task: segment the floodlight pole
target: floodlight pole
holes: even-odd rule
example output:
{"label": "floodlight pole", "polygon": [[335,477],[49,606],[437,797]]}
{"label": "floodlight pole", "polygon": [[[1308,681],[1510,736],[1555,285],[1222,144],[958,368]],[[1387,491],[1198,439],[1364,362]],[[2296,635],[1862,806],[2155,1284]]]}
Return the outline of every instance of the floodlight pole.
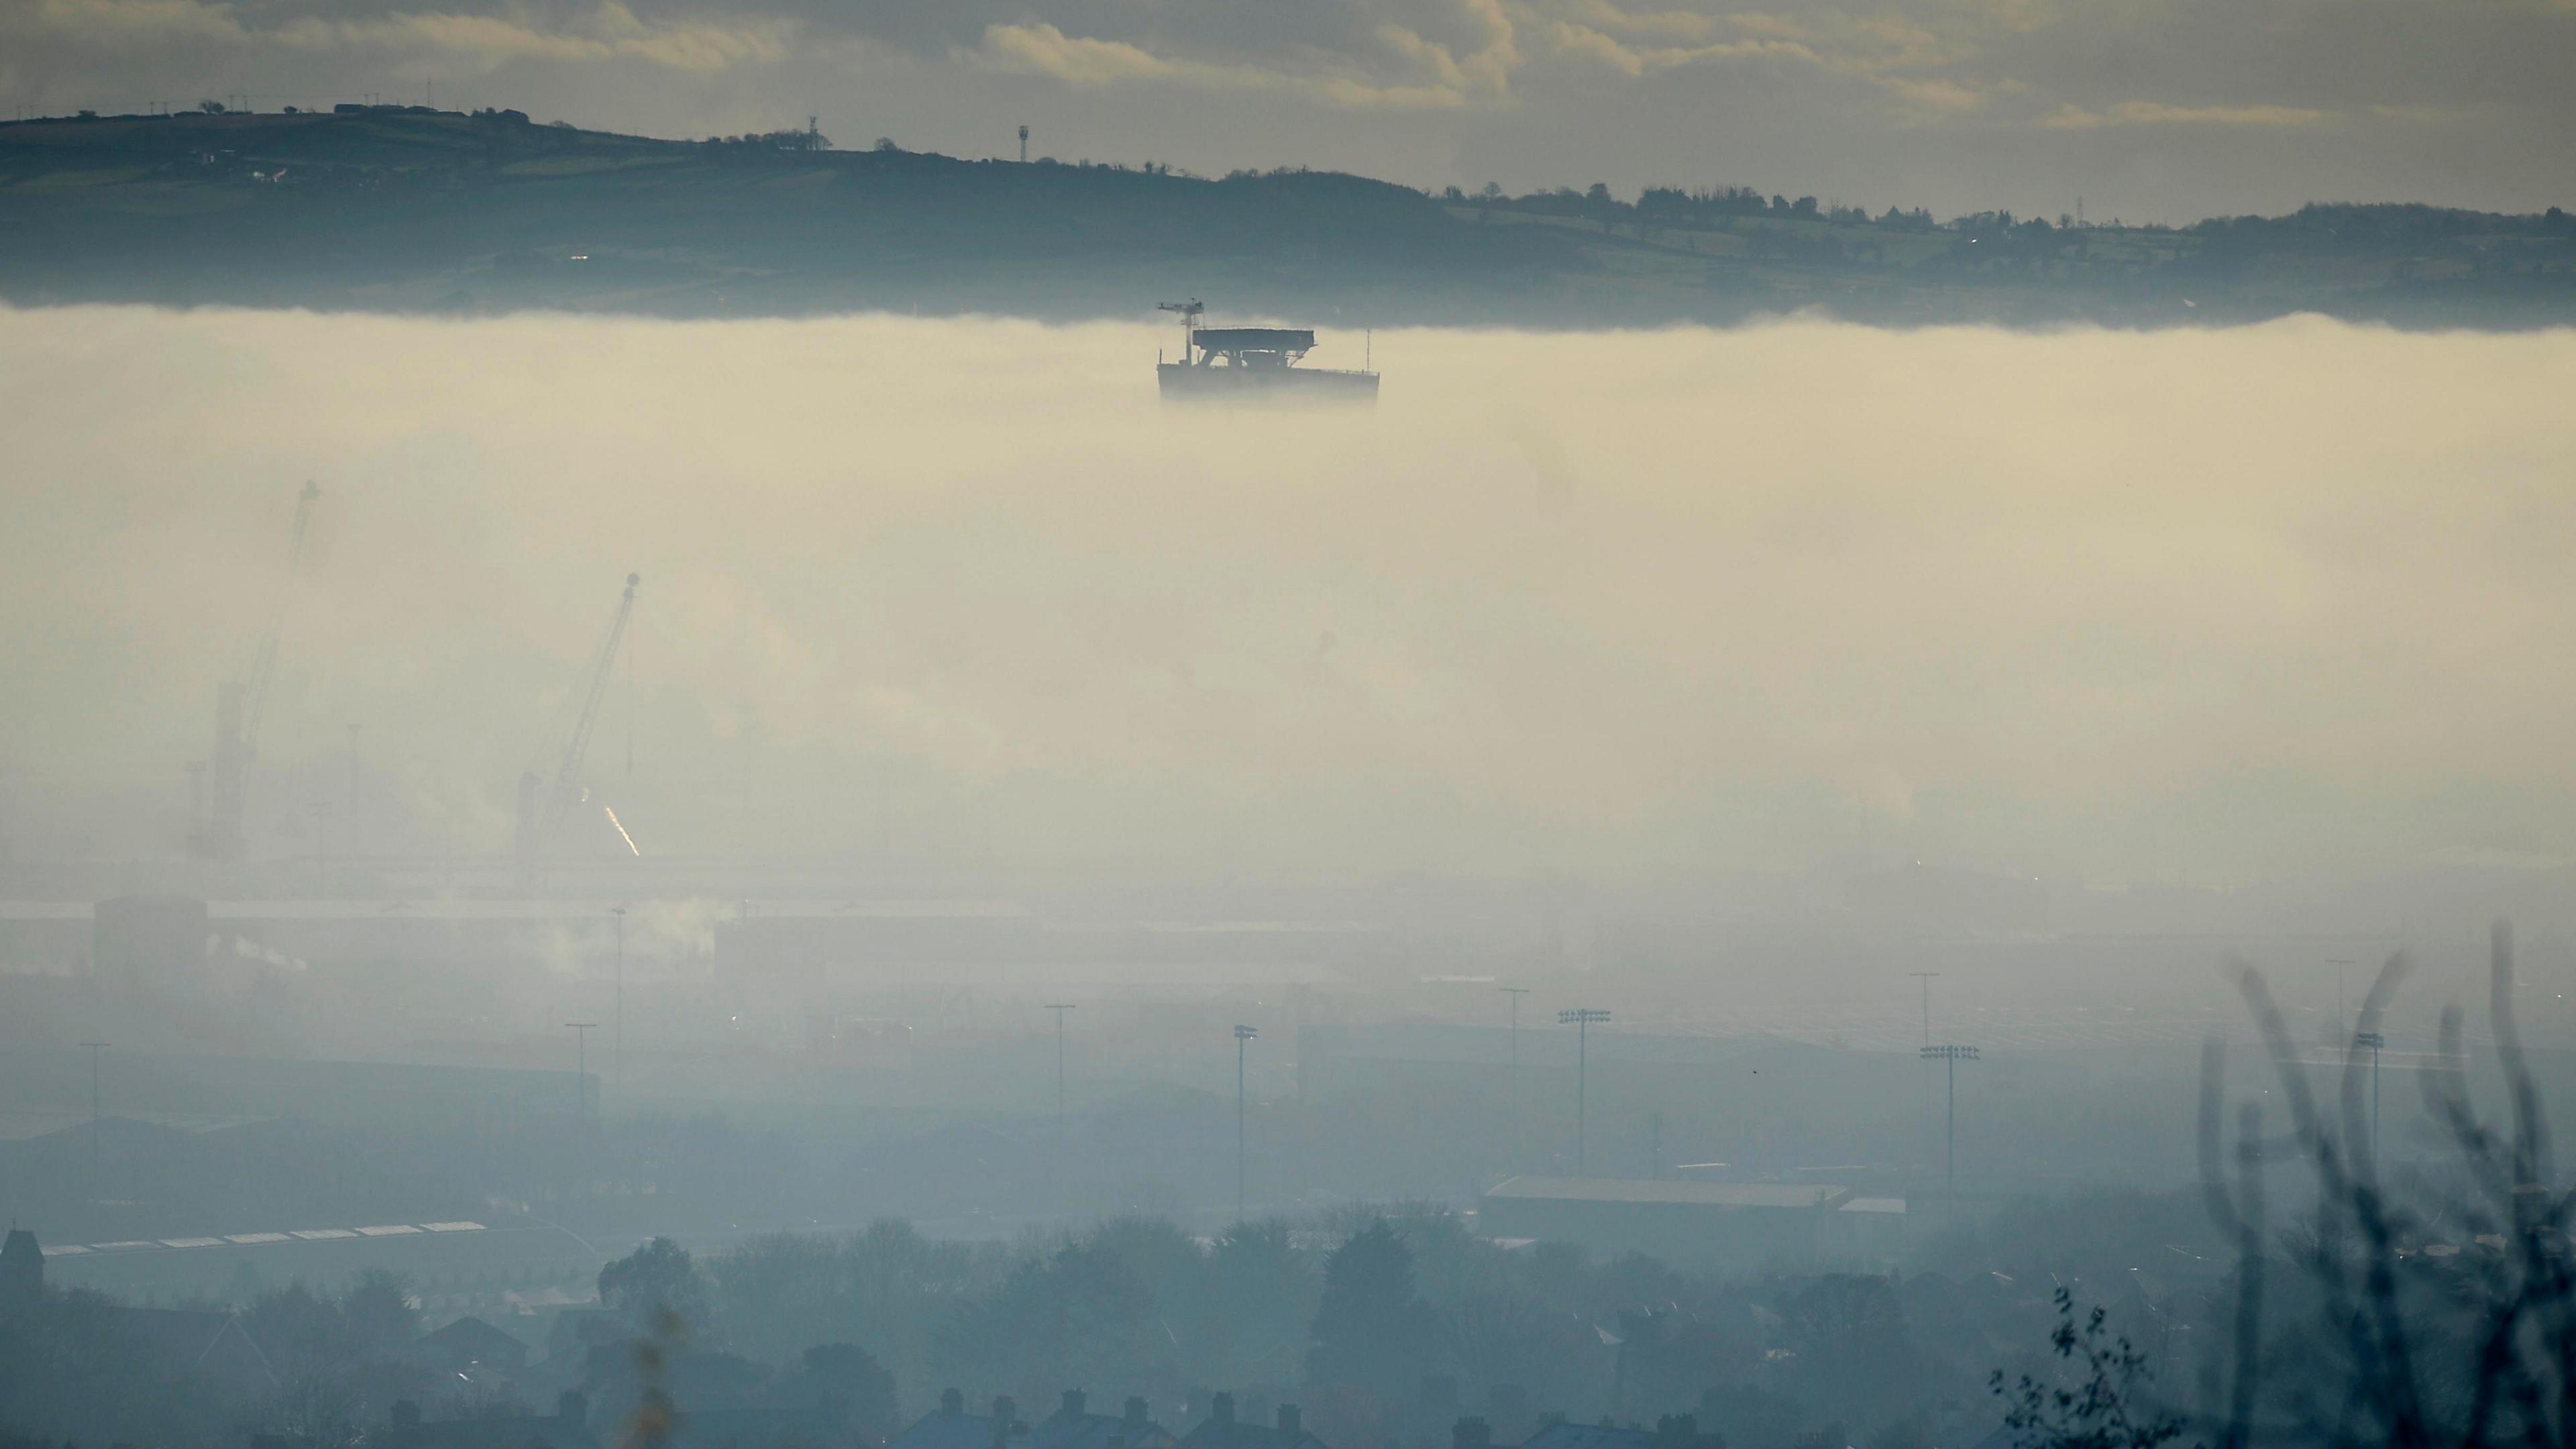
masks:
{"label": "floodlight pole", "polygon": [[629,908],[622,904],[611,908],[615,934],[614,1004],[612,1054],[612,1076],[621,1093],[621,1110],[627,1110],[623,1096],[623,928]]}
{"label": "floodlight pole", "polygon": [[597,1027],[597,1022],[564,1022],[565,1027],[576,1030],[577,1044],[577,1073],[576,1078],[578,1114],[586,1123],[590,1115],[590,1104],[586,1073],[586,1032]]}
{"label": "floodlight pole", "polygon": [[1558,1015],[1559,1024],[1573,1024],[1578,1026],[1578,1077],[1577,1178],[1586,1175],[1586,1142],[1588,1079],[1588,1026],[1597,1022],[1607,1022],[1612,1014],[1608,1011],[1579,1007],[1560,1011]]}
{"label": "floodlight pole", "polygon": [[1239,1024],[1232,1029],[1238,1048],[1238,1208],[1236,1222],[1239,1227],[1246,1219],[1246,1159],[1245,1066],[1247,1043],[1258,1036],[1256,1027]]}
{"label": "floodlight pole", "polygon": [[90,1052],[92,1060],[93,1094],[93,1111],[91,1139],[93,1164],[93,1202],[104,1202],[101,1144],[101,1097],[100,1052],[108,1043],[92,1041],[78,1044]]}
{"label": "floodlight pole", "polygon": [[2380,1055],[2385,1043],[2384,1035],[2376,1030],[2357,1032],[2352,1039],[2354,1046],[2367,1049],[2371,1055],[2371,1094],[2370,1139],[2372,1170],[2378,1171],[2380,1147]]}
{"label": "floodlight pole", "polygon": [[1920,1051],[1924,1059],[1939,1059],[1945,1061],[1947,1076],[1947,1103],[1945,1133],[1946,1212],[1954,1221],[1956,1210],[1955,1173],[1955,1067],[1960,1060],[1975,1061],[1980,1059],[1979,1049],[1973,1046],[1951,1045],[1934,1046],[1926,1045]]}
{"label": "floodlight pole", "polygon": [[1510,999],[1510,1064],[1507,1082],[1507,1107],[1514,1125],[1514,1147],[1513,1154],[1516,1164],[1522,1157],[1519,1113],[1521,1104],[1518,1087],[1517,1017],[1522,996],[1528,994],[1529,988],[1498,987]]}
{"label": "floodlight pole", "polygon": [[1928,1010],[1928,998],[1929,980],[1942,974],[1938,972],[1909,972],[1908,974],[1922,981],[1922,1045],[1929,1047]]}
{"label": "floodlight pole", "polygon": [[1066,1112],[1065,1028],[1065,1013],[1078,1007],[1073,1003],[1049,1003],[1046,1008],[1055,1014],[1056,1039],[1058,1062],[1058,1089],[1057,1116],[1061,1122]]}

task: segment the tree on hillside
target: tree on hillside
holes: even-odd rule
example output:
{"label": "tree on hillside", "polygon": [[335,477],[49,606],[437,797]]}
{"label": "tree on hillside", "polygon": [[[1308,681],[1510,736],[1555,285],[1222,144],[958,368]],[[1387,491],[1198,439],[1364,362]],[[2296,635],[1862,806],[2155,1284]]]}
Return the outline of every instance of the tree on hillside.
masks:
{"label": "tree on hillside", "polygon": [[1347,1238],[1326,1260],[1322,1302],[1311,1326],[1307,1373],[1310,1385],[1349,1385],[1391,1398],[1410,1391],[1431,1367],[1439,1330],[1436,1317],[1417,1291],[1412,1254],[1400,1236],[1381,1218]]}

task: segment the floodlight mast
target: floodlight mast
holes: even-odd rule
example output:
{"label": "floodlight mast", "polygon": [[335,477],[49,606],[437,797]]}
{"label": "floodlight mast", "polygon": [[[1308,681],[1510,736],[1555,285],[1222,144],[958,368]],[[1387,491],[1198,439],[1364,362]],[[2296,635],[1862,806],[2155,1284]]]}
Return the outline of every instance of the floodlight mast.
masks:
{"label": "floodlight mast", "polygon": [[2355,1032],[2352,1041],[2353,1047],[2368,1050],[2371,1055],[2370,1153],[2373,1173],[2378,1170],[2380,1147],[2380,1055],[2385,1045],[2384,1033],[2374,1030]]}
{"label": "floodlight mast", "polygon": [[1981,1060],[1979,1047],[1954,1045],[1926,1045],[1921,1048],[1922,1059],[1945,1061],[1947,1077],[1947,1107],[1945,1117],[1945,1211],[1954,1220],[1956,1207],[1955,1172],[1955,1069],[1958,1062]]}
{"label": "floodlight mast", "polygon": [[1237,1023],[1232,1030],[1238,1046],[1238,1206],[1236,1222],[1239,1227],[1246,1219],[1246,1195],[1245,1066],[1247,1043],[1258,1036],[1257,1028]]}
{"label": "floodlight mast", "polygon": [[1058,1066],[1057,1116],[1060,1122],[1065,1117],[1066,1101],[1065,1042],[1064,1037],[1065,1013],[1078,1007],[1072,1003],[1050,1003],[1044,1008],[1054,1013]]}
{"label": "floodlight mast", "polygon": [[1579,1007],[1560,1011],[1558,1015],[1559,1024],[1575,1024],[1578,1028],[1578,1076],[1577,1177],[1586,1176],[1586,1143],[1588,1076],[1588,1025],[1610,1021],[1611,1013],[1606,1010]]}

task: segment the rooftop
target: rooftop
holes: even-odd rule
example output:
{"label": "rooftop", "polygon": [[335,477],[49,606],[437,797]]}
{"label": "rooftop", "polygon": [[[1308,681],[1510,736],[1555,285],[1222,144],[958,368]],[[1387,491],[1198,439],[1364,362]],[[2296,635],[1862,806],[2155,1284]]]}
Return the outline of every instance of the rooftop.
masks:
{"label": "rooftop", "polygon": [[1849,1194],[1849,1188],[1833,1185],[1593,1178],[1513,1177],[1486,1191],[1489,1198],[1616,1203],[1685,1205],[1725,1209],[1824,1209]]}

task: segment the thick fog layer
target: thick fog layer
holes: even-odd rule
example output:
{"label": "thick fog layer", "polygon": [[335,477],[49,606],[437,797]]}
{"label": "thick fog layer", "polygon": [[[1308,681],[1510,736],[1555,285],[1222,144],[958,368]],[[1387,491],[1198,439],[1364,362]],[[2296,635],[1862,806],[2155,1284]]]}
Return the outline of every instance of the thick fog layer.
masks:
{"label": "thick fog layer", "polygon": [[[1325,330],[1315,365],[1377,365],[1386,381],[1375,411],[1236,413],[1159,407],[1147,363],[1175,330],[893,319],[693,325],[548,317],[462,322],[275,314],[68,310],[0,313],[0,448],[11,461],[10,525],[0,532],[0,729],[14,852],[166,855],[186,824],[185,762],[205,756],[218,680],[242,673],[277,597],[295,488],[320,484],[307,567],[289,596],[255,830],[291,837],[298,771],[336,780],[355,742],[379,848],[504,852],[519,773],[551,768],[627,571],[643,577],[592,755],[588,779],[646,854],[876,852],[928,863],[1170,873],[1564,869],[1639,876],[1886,852],[2085,878],[2214,880],[2432,859],[2551,858],[2576,850],[2566,749],[2576,698],[2554,659],[2576,623],[2563,542],[2576,526],[2576,336],[2405,336],[2308,320],[2222,333],[1890,333],[1792,321],[1737,332],[1546,336]],[[604,819],[581,849],[626,851]]]}

